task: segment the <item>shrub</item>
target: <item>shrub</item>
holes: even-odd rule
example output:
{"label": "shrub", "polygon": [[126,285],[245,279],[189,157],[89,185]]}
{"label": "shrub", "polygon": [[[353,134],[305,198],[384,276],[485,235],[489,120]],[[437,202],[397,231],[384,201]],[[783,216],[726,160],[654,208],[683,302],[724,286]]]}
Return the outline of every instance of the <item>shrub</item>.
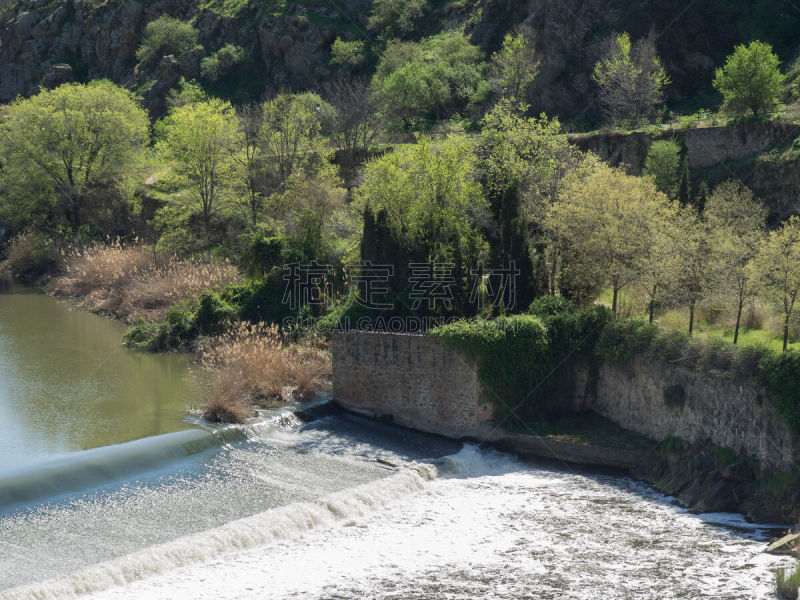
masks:
{"label": "shrub", "polygon": [[263,277],[269,274],[275,269],[279,269],[288,264],[306,262],[307,258],[297,242],[290,238],[281,236],[275,236],[269,237],[262,234],[257,234],[246,247],[241,259],[240,266],[246,275],[254,278]]}
{"label": "shrub", "polygon": [[8,243],[6,249],[6,258],[4,265],[12,274],[28,278],[34,278],[53,270],[57,264],[57,254],[52,242],[42,234],[27,232],[12,238]]}
{"label": "shrub", "polygon": [[576,309],[575,305],[567,299],[559,296],[542,296],[534,300],[531,304],[528,311],[530,313],[542,317],[558,315],[565,313],[574,313]]}
{"label": "shrub", "polygon": [[200,68],[202,78],[209,82],[215,82],[229,75],[234,68],[247,60],[247,52],[240,46],[230,44],[226,44],[211,55],[206,57],[201,61]]}
{"label": "shrub", "polygon": [[137,49],[136,58],[141,62],[147,62],[170,54],[178,56],[194,47],[198,38],[198,32],[191,24],[166,15],[163,15],[147,24],[142,45]]}
{"label": "shrub", "polygon": [[658,325],[652,325],[638,319],[626,318],[620,318],[609,322],[604,328],[599,337],[596,352],[601,359],[612,363],[623,363],[628,362],[635,358],[647,354],[653,341],[659,333]]}
{"label": "shrub", "polygon": [[364,41],[345,41],[337,37],[331,47],[331,64],[341,69],[348,70],[355,70],[362,66],[364,59]]}
{"label": "shrub", "polygon": [[758,381],[767,388],[771,399],[777,411],[786,424],[795,439],[800,439],[800,352],[793,350],[780,352],[769,351],[762,356],[758,365]]}

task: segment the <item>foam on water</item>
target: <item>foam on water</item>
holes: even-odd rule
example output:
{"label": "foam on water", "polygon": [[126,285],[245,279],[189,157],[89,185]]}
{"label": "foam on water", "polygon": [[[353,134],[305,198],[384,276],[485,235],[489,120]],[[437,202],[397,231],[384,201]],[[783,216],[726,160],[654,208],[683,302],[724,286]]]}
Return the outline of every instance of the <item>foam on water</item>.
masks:
{"label": "foam on water", "polygon": [[[354,418],[328,418],[302,428],[290,415],[277,415],[249,429],[247,443],[230,446],[213,459],[238,473],[227,484],[204,478],[183,491],[156,485],[151,492],[123,493],[119,498],[68,514],[67,525],[89,517],[102,532],[115,522],[133,532],[149,519],[158,524],[192,511],[209,511],[219,516],[221,525],[200,528],[188,535],[138,546],[123,555],[84,564],[72,572],[0,592],[0,599],[69,597],[89,593],[95,598],[341,598],[497,598],[502,599],[687,598],[764,599],[773,597],[773,568],[791,565],[791,559],[760,554],[766,537],[761,528],[750,527],[735,515],[693,516],[669,503],[669,499],[630,479],[536,468],[505,454],[468,445],[447,456],[425,460],[415,453],[434,448],[436,439]],[[307,497],[229,520],[224,512],[234,504],[259,506],[258,499],[274,488],[282,498]],[[46,515],[40,523],[28,518],[7,523],[22,530],[35,524],[34,538],[60,524]],[[143,540],[156,538],[154,528]]]}

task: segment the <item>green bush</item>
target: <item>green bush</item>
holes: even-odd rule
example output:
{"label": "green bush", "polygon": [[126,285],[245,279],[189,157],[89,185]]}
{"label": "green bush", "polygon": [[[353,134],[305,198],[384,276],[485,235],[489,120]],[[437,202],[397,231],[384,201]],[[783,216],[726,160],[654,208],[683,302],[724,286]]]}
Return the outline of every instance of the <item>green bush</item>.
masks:
{"label": "green bush", "polygon": [[575,305],[567,299],[559,296],[548,296],[537,297],[531,304],[528,311],[528,313],[543,317],[558,315],[565,313],[574,313],[576,309]]}
{"label": "green bush", "polygon": [[629,318],[621,318],[609,322],[604,328],[599,338],[596,351],[598,356],[604,361],[612,363],[627,363],[635,358],[649,353],[652,342],[659,332],[658,326],[650,324],[642,320]]}
{"label": "green bush", "polygon": [[12,274],[29,279],[33,279],[51,271],[57,266],[57,253],[52,240],[42,234],[29,232],[21,234],[11,239],[6,248],[6,256],[5,265]]}
{"label": "green bush", "polygon": [[162,15],[146,25],[143,43],[136,52],[136,58],[141,62],[147,62],[171,54],[177,57],[194,47],[198,38],[198,31],[189,23],[166,15]]}
{"label": "green bush", "polygon": [[546,328],[538,317],[530,315],[517,315],[486,320],[460,321],[433,329],[430,333],[444,340],[446,344],[477,363],[479,376],[489,400],[499,408],[498,421],[507,427],[511,425],[524,426],[527,420],[548,416],[535,402],[542,397],[536,392],[549,385],[552,366],[550,362]]}
{"label": "green bush", "polygon": [[230,75],[233,69],[247,60],[248,58],[247,52],[240,46],[229,44],[225,44],[224,46],[209,56],[202,59],[200,66],[201,76],[205,81],[213,83]]}
{"label": "green bush", "polygon": [[279,269],[288,264],[306,262],[307,258],[297,242],[288,237],[276,236],[269,237],[258,233],[247,246],[242,256],[239,266],[246,275],[253,278],[262,278],[269,274],[275,269]]}

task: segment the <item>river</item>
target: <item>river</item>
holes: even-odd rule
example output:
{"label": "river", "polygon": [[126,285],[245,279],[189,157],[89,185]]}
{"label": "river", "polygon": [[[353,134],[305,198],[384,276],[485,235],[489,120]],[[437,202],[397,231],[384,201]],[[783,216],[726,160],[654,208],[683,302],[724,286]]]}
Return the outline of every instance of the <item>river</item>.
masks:
{"label": "river", "polygon": [[303,424],[291,411],[277,410],[246,426],[215,428],[186,417],[183,407],[197,401],[197,389],[184,356],[150,356],[119,347],[119,324],[71,309],[70,305],[34,293],[0,294],[0,411],[4,435],[0,446],[0,598],[187,598],[466,598],[773,598],[773,570],[792,561],[760,553],[773,529],[746,523],[737,515],[690,515],[648,486],[628,479],[524,462],[510,455],[341,413]]}

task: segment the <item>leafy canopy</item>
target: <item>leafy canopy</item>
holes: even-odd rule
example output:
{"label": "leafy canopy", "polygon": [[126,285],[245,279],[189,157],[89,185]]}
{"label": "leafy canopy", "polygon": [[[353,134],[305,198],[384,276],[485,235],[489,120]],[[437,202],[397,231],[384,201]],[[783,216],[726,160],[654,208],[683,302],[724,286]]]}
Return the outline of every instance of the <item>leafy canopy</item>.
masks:
{"label": "leafy canopy", "polygon": [[783,90],[784,77],[779,70],[780,61],[768,43],[754,41],[747,45],[738,45],[727,59],[723,67],[717,69],[713,85],[723,96],[723,110],[739,114],[750,110],[754,115],[767,112],[777,106],[779,97]]}
{"label": "leafy canopy", "polygon": [[87,85],[66,84],[52,90],[45,90],[27,99],[18,99],[6,108],[0,121],[0,154],[3,158],[3,168],[0,172],[6,192],[5,211],[11,213],[14,221],[23,222],[55,206],[62,210],[71,225],[78,226],[84,223],[84,208],[92,200],[96,210],[109,210],[108,201],[122,191],[149,139],[149,119],[130,92],[106,80],[100,80]]}
{"label": "leafy canopy", "polygon": [[364,184],[357,190],[357,197],[362,209],[367,207],[376,212],[385,211],[388,216],[388,224],[397,239],[404,240],[409,247],[423,249],[427,261],[452,262],[457,248],[464,250],[479,243],[480,234],[475,221],[486,211],[486,202],[476,178],[476,157],[471,143],[465,139],[452,137],[436,143],[422,136],[415,145],[398,147],[394,152],[368,162],[364,170]]}
{"label": "leafy canopy", "polygon": [[538,62],[531,39],[523,33],[517,33],[516,35],[506,34],[500,50],[492,56],[491,83],[494,91],[503,97],[524,100],[529,87],[533,83],[538,71]]}
{"label": "leafy canopy", "polygon": [[670,140],[657,140],[651,144],[645,159],[643,174],[651,177],[659,190],[673,199],[677,197],[680,180],[681,158],[681,148],[677,142]]}
{"label": "leafy canopy", "polygon": [[195,198],[199,203],[204,224],[207,228],[214,212],[231,187],[237,167],[234,155],[242,146],[238,120],[231,104],[216,98],[185,105],[172,110],[158,126],[159,140],[156,147],[160,155],[171,164],[173,171],[190,185]]}

